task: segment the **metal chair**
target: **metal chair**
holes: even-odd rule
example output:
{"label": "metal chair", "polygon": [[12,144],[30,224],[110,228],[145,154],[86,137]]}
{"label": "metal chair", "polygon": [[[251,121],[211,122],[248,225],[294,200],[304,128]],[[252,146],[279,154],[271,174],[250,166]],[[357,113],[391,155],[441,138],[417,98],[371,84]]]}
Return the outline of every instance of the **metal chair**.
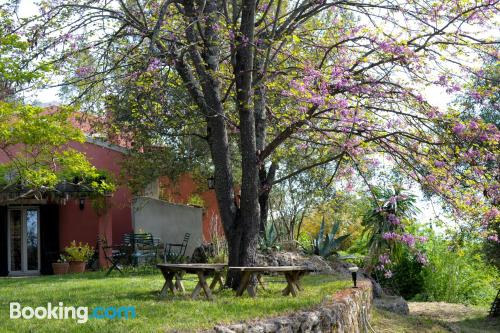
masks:
{"label": "metal chair", "polygon": [[107,277],[114,269],[119,271],[122,275],[124,274],[119,265],[123,258],[127,257],[127,252],[123,251],[121,245],[119,246],[108,245],[107,240],[98,236],[98,244],[100,244],[100,249],[103,251],[106,261],[111,264],[106,274]]}
{"label": "metal chair", "polygon": [[167,243],[165,244],[164,253],[163,258],[164,256],[164,262],[178,263],[185,255],[190,236],[190,233],[185,233],[182,243]]}

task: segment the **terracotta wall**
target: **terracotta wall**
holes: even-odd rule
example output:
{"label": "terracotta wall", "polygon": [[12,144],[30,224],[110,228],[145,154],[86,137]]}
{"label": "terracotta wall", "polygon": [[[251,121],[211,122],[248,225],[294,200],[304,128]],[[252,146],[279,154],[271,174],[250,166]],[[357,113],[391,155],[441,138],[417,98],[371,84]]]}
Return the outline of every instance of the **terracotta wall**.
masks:
{"label": "terracotta wall", "polygon": [[[70,200],[65,205],[61,205],[60,210],[60,247],[62,248],[75,239],[83,242],[87,242],[94,247],[95,245],[98,233],[99,216],[94,212],[90,200],[85,200],[85,206],[83,210],[80,210],[78,200]],[[109,212],[112,223],[112,237],[108,237],[108,242],[111,241],[116,244],[120,244],[123,233],[132,232],[131,201],[132,197],[130,192],[126,186],[120,186],[109,200],[110,206]],[[88,160],[95,166],[100,169],[105,169],[118,177],[120,170],[120,162],[124,155],[120,152],[91,143],[72,143],[71,147],[86,154]]]}

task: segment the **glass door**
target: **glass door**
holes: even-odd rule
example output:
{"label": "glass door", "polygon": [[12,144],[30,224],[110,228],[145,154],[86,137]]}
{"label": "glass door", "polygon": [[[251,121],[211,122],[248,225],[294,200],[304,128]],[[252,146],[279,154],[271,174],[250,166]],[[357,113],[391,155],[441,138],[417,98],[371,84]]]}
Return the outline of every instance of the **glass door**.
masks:
{"label": "glass door", "polygon": [[13,208],[9,210],[9,222],[8,226],[9,238],[9,267],[10,273],[14,275],[19,274],[34,274],[39,273],[40,268],[39,229],[39,210],[36,208]]}

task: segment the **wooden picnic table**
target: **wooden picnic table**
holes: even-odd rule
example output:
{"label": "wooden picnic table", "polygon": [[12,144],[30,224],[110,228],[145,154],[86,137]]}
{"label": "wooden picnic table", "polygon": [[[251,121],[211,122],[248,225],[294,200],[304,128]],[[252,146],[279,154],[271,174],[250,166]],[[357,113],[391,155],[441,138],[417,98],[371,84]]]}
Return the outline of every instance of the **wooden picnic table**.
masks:
{"label": "wooden picnic table", "polygon": [[251,298],[256,296],[256,285],[250,282],[252,281],[252,277],[255,277],[260,285],[265,289],[265,286],[262,280],[262,274],[271,273],[279,273],[284,275],[288,285],[283,289],[282,294],[285,296],[290,294],[295,298],[302,289],[300,285],[300,279],[306,274],[315,270],[305,266],[263,266],[261,267],[229,267],[229,270],[240,271],[242,274],[240,284],[236,294],[238,296],[242,296],[246,289]]}
{"label": "wooden picnic table", "polygon": [[[191,273],[197,275],[198,279],[198,282],[194,290],[191,295],[191,299],[196,299],[203,288],[206,299],[213,300],[212,292],[219,282],[221,289],[224,284],[222,274],[227,265],[223,264],[166,264],[157,264],[157,266],[161,271],[165,279],[164,285],[160,293],[160,296],[166,296],[169,289],[174,295],[177,293],[183,293],[185,289],[182,283],[182,275],[185,273]],[[207,284],[206,277],[213,275],[213,278],[210,286]],[[175,282],[173,281],[175,277]]]}

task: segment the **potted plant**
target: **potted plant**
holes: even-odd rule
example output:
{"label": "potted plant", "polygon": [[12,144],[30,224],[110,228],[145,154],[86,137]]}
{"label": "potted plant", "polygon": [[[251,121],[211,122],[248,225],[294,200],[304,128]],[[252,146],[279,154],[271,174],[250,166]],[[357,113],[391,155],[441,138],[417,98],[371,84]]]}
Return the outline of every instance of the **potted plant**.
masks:
{"label": "potted plant", "polygon": [[67,273],[69,268],[69,264],[65,256],[61,254],[59,260],[58,258],[57,262],[52,263],[52,265],[53,271],[55,275],[63,275]]}
{"label": "potted plant", "polygon": [[88,260],[92,257],[94,253],[94,249],[88,243],[82,244],[81,241],[77,246],[76,241],[72,241],[68,247],[65,247],[65,251],[67,254],[67,258],[69,262],[69,273],[81,273],[85,271],[85,267]]}

